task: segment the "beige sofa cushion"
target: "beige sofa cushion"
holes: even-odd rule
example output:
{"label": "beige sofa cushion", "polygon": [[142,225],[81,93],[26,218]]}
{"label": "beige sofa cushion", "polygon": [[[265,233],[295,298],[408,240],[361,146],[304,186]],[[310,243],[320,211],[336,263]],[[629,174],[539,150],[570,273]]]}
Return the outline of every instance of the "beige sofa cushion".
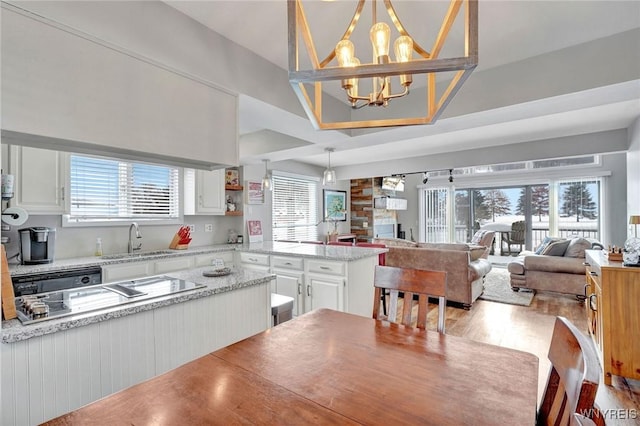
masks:
{"label": "beige sofa cushion", "polygon": [[384,244],[388,247],[417,247],[418,245],[416,242],[408,240],[397,238],[376,238],[372,241],[375,243],[379,243]]}

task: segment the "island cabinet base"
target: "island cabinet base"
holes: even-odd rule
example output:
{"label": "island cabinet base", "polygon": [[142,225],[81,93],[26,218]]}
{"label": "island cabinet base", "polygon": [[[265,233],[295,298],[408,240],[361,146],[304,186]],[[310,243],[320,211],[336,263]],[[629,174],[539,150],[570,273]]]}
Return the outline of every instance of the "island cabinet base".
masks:
{"label": "island cabinet base", "polygon": [[270,324],[270,295],[269,282],[163,307],[17,342],[1,344],[1,389],[2,399],[0,425],[27,425],[38,424],[172,369],[194,359],[265,330]]}

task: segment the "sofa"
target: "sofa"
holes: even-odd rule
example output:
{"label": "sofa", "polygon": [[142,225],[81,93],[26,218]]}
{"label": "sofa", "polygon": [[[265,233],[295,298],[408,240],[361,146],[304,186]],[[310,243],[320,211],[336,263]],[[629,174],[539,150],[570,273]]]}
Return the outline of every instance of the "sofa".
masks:
{"label": "sofa", "polygon": [[447,300],[461,304],[466,309],[470,308],[475,300],[480,296],[484,287],[484,276],[491,271],[491,264],[486,257],[490,247],[461,243],[418,243],[402,239],[388,238],[376,238],[373,242],[384,244],[390,250],[386,254],[386,265],[404,268],[434,270],[447,272],[447,289],[446,296]]}
{"label": "sofa", "polygon": [[510,285],[512,290],[528,289],[553,292],[574,295],[580,300],[584,300],[585,272],[584,258],[586,249],[603,249],[602,244],[595,240],[578,237],[568,239],[547,237],[534,252],[528,251],[521,252],[518,256],[508,264],[508,270],[510,274]]}

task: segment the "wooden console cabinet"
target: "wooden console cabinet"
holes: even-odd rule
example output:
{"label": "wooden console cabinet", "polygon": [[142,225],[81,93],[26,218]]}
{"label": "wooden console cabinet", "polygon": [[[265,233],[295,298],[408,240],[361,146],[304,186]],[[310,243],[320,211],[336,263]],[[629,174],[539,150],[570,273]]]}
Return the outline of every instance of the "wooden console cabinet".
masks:
{"label": "wooden console cabinet", "polygon": [[585,302],[589,321],[589,331],[595,344],[603,369],[605,385],[611,385],[612,374],[634,379],[640,379],[640,339],[637,334],[640,329],[640,268],[634,267],[626,267],[620,262],[610,262],[601,250],[587,250],[586,255],[586,273],[587,277],[586,292],[587,298]]}

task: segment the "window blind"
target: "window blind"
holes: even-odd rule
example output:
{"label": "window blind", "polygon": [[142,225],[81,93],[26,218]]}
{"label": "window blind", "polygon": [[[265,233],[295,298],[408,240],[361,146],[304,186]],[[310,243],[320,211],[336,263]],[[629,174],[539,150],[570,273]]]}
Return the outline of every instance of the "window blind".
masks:
{"label": "window blind", "polygon": [[274,240],[295,240],[299,241],[314,240],[318,238],[317,228],[318,224],[317,191],[317,182],[301,176],[279,175],[274,174],[272,179],[273,183],[272,196],[272,223]]}
{"label": "window blind", "polygon": [[75,155],[70,156],[70,221],[79,221],[146,219],[170,219],[179,217],[179,169],[171,167],[129,162],[112,159]]}
{"label": "window blind", "polygon": [[421,197],[423,224],[421,235],[423,241],[436,243],[448,241],[448,214],[449,192],[448,188],[434,188],[432,189],[422,189]]}

